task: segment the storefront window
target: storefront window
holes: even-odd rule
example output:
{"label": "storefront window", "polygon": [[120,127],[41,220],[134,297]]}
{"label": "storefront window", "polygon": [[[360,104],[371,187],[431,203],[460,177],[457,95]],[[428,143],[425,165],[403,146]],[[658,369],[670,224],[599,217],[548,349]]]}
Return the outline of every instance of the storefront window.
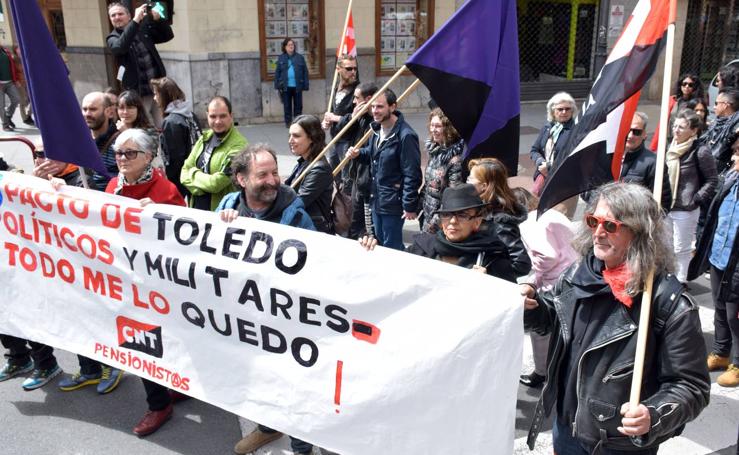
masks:
{"label": "storefront window", "polygon": [[387,75],[392,74],[404,65],[408,57],[429,38],[433,31],[433,20],[434,0],[376,0],[376,31],[377,71],[378,75]]}
{"label": "storefront window", "polygon": [[262,74],[263,80],[271,80],[274,76],[277,60],[282,51],[281,47],[284,39],[289,37],[296,43],[296,51],[305,57],[310,77],[324,78],[324,51],[323,38],[324,32],[323,11],[319,0],[259,0],[260,43]]}

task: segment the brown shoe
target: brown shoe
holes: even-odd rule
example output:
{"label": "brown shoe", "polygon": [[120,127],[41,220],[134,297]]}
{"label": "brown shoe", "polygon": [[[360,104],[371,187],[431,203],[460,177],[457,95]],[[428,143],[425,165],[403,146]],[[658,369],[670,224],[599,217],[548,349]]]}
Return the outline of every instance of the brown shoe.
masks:
{"label": "brown shoe", "polygon": [[728,367],[727,371],[722,374],[717,378],[717,382],[720,386],[727,387],[735,387],[739,386],[739,367],[731,363]]}
{"label": "brown shoe", "polygon": [[708,355],[707,360],[707,364],[709,372],[710,371],[724,370],[729,366],[730,362],[728,357],[721,356],[712,352]]}
{"label": "brown shoe", "polygon": [[171,418],[173,411],[172,404],[163,409],[158,411],[147,411],[138,424],[134,427],[133,432],[137,435],[141,437],[154,433]]}
{"label": "brown shoe", "polygon": [[255,451],[261,447],[280,438],[284,435],[279,432],[269,433],[263,432],[256,428],[254,431],[238,442],[234,448],[234,452],[240,455],[244,455]]}

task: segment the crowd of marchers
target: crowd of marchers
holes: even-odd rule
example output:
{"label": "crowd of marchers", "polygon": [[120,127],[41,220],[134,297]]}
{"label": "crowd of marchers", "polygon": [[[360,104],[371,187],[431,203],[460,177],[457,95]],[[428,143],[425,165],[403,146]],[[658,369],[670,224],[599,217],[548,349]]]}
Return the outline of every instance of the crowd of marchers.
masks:
{"label": "crowd of marchers", "polygon": [[[123,93],[112,89],[86,94],[81,103],[82,114],[110,176],[36,155],[33,175],[50,180],[52,186],[75,185],[140,200],[141,204],[171,204],[217,212],[224,223],[247,217],[355,239],[369,251],[379,244],[520,284],[525,303],[524,323],[532,341],[535,369],[519,378],[529,388],[543,387],[528,437],[531,448],[546,416],[554,415],[554,450],[561,454],[656,454],[660,443],[677,434],[709,404],[709,371],[724,370],[716,382],[725,387],[739,386],[739,192],[739,74],[729,66],[718,70],[718,91],[712,115],[700,79],[692,73],[679,77],[669,102],[669,122],[656,128],[668,131],[660,204],[650,196],[657,172],[656,141],[647,146],[648,115],[636,111],[625,139],[625,151],[619,180],[566,200],[537,218],[538,196],[560,159],[578,113],[575,101],[567,92],[556,93],[546,105],[547,120],[529,152],[535,167],[533,190],[509,187],[507,169],[497,158],[467,159],[465,143],[441,108],[431,108],[424,148],[429,160],[423,169],[420,137],[400,113],[395,93],[358,80],[357,58],[342,55],[337,61],[338,79],[332,109],[321,117],[302,114],[302,92],[309,89],[306,65],[291,39],[284,40],[274,82],[283,103],[289,150],[298,162],[282,183],[275,151],[268,143],[252,144],[235,128],[231,102],[218,95],[207,104],[207,128],[201,129],[190,102],[174,80],[168,77],[155,46],[174,37],[170,25],[145,5],[132,12],[115,1],[107,9],[113,29],[106,42],[121,68]],[[50,346],[2,334],[7,361],[0,373],[0,382],[28,374],[22,385],[25,390],[40,389],[62,373]],[[119,369],[79,355],[79,372],[63,377],[56,386],[66,393],[93,385],[101,395],[115,390],[124,374]],[[132,431],[142,437],[154,432],[171,418],[175,402],[190,398],[144,378],[148,409]],[[0,51],[0,98],[10,97],[10,105],[2,110],[3,129],[13,131],[12,117],[24,89],[16,54]],[[706,351],[696,305],[687,284],[701,274],[709,275],[715,308],[713,345]],[[638,326],[646,322],[650,327],[639,405],[629,404]],[[237,454],[247,454],[283,435],[261,424],[234,447]],[[640,321],[641,296],[652,276],[651,321]],[[319,158],[329,135],[335,136],[367,107],[324,158]],[[403,240],[404,222],[418,219],[421,229],[407,246]],[[294,454],[311,453],[312,443],[290,437]],[[582,218],[574,219],[578,203],[586,205]],[[22,120],[33,123],[31,111],[25,110]],[[366,146],[353,147],[368,133]]]}

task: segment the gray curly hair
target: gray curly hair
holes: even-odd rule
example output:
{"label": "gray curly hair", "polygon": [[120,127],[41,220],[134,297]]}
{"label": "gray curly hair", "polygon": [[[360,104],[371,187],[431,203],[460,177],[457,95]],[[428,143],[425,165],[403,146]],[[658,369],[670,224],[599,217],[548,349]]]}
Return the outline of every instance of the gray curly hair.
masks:
{"label": "gray curly hair", "polygon": [[[675,256],[668,239],[668,233],[662,212],[658,207],[650,192],[643,186],[631,183],[612,182],[599,188],[586,209],[586,214],[593,213],[599,201],[603,200],[615,218],[633,233],[634,237],[627,252],[626,262],[632,276],[626,284],[626,289],[630,296],[634,296],[643,291],[646,278],[650,269],[654,266],[655,274],[674,271]],[[573,246],[583,258],[593,250],[593,232],[584,222],[573,242]]]}
{"label": "gray curly hair", "polygon": [[555,122],[554,111],[554,107],[558,104],[564,102],[568,103],[572,108],[572,118],[575,118],[578,114],[578,108],[576,103],[573,97],[569,93],[565,92],[558,92],[550,98],[546,105],[547,111],[547,122]]}

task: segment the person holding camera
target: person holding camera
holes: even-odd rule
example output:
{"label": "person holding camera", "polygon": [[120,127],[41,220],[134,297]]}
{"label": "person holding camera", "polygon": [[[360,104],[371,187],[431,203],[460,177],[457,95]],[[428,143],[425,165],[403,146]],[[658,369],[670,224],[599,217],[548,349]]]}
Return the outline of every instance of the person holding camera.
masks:
{"label": "person holding camera", "polygon": [[148,2],[137,8],[132,16],[128,9],[120,2],[113,2],[108,7],[108,15],[114,30],[107,36],[106,41],[119,66],[117,76],[124,90],[135,90],[141,96],[148,115],[157,128],[161,128],[163,118],[161,110],[153,99],[153,93],[149,84],[150,80],[166,76],[166,71],[155,45],[169,41],[174,37],[172,29],[157,10]]}

